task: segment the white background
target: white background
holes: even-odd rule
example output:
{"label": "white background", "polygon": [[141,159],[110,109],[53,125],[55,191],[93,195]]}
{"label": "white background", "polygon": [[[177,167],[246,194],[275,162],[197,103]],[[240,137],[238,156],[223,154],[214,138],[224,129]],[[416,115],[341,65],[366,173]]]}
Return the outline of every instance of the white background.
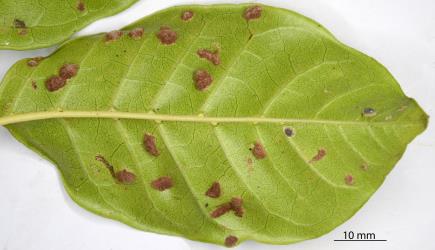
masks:
{"label": "white background", "polygon": [[[0,129],[0,250],[78,250],[155,250],[222,249],[217,246],[189,241],[176,237],[171,237],[139,231],[117,222],[96,216],[79,207],[66,195],[55,167],[13,139],[4,128]],[[435,1],[430,0],[280,0],[263,0],[262,3],[292,9],[316,20],[328,28],[339,40],[375,58],[385,65],[398,80],[406,93],[417,100],[429,115],[434,116],[435,112]],[[328,234],[320,238],[286,246],[273,246],[250,242],[243,243],[238,249],[300,250],[305,249],[407,249],[435,250],[435,126],[431,122],[427,131],[415,140],[382,186],[362,209],[351,219]],[[196,3],[231,3],[244,1],[220,1],[142,0],[123,13],[94,23],[77,35],[85,35],[118,29],[148,14],[173,5]],[[49,54],[53,48],[27,52],[0,51],[0,79],[17,59]],[[378,239],[387,239],[387,242],[334,242],[333,239],[343,239],[343,230],[358,232],[375,232]]]}

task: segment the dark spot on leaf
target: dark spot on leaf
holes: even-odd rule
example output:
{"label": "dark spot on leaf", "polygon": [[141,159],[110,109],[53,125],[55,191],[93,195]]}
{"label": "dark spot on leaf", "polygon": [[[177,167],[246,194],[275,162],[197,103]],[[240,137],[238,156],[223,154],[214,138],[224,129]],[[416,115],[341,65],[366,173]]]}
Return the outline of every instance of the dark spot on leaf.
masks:
{"label": "dark spot on leaf", "polygon": [[181,15],[181,19],[184,21],[188,21],[191,20],[194,14],[192,11],[184,11]]}
{"label": "dark spot on leaf", "polygon": [[25,29],[26,27],[26,26],[25,22],[19,19],[14,19],[14,22],[13,23],[15,28],[20,29]]}
{"label": "dark spot on leaf", "polygon": [[144,137],[144,146],[147,152],[154,156],[159,156],[160,154],[159,150],[157,148],[156,143],[156,139],[154,136],[149,134],[145,134]]}
{"label": "dark spot on leaf", "polygon": [[254,147],[252,149],[252,153],[256,159],[263,159],[265,158],[267,154],[262,144],[258,142],[257,141],[254,145]]}
{"label": "dark spot on leaf", "polygon": [[104,164],[105,166],[109,171],[112,176],[112,177],[116,178],[114,168],[104,157],[100,155],[96,155],[95,159],[100,162]]}
{"label": "dark spot on leaf", "polygon": [[120,183],[125,184],[130,184],[134,182],[136,178],[135,174],[132,173],[124,169],[118,172],[116,172],[115,177]]}
{"label": "dark spot on leaf", "polygon": [[325,155],[326,157],[326,150],[324,149],[319,149],[317,154],[308,162],[311,163],[321,160]]}
{"label": "dark spot on leaf", "polygon": [[43,57],[40,56],[32,58],[27,61],[27,65],[30,67],[34,67],[38,66],[40,62],[45,58]]}
{"label": "dark spot on leaf", "polygon": [[261,6],[253,6],[246,9],[244,14],[244,18],[249,21],[249,20],[256,19],[260,18],[262,13],[262,9]]}
{"label": "dark spot on leaf", "polygon": [[372,108],[368,107],[369,108],[364,108],[362,114],[363,116],[368,117],[372,117],[376,115],[376,111]]}
{"label": "dark spot on leaf", "polygon": [[48,91],[52,92],[56,91],[65,86],[67,80],[62,77],[58,76],[52,76],[45,81],[45,85]]}
{"label": "dark spot on leaf", "polygon": [[243,201],[242,198],[236,197],[235,197],[231,199],[231,206],[233,210],[234,211],[236,216],[241,217],[243,217],[244,211],[243,205]]}
{"label": "dark spot on leaf", "polygon": [[171,177],[165,176],[157,179],[152,182],[151,185],[154,189],[161,191],[163,191],[172,187],[173,185],[173,181]]}
{"label": "dark spot on leaf", "polygon": [[211,212],[210,216],[213,218],[217,218],[227,213],[232,210],[232,208],[231,203],[224,203],[218,207],[213,211]]}
{"label": "dark spot on leaf", "polygon": [[107,42],[115,41],[119,39],[119,38],[123,36],[123,32],[118,30],[116,30],[106,33],[105,40]]}
{"label": "dark spot on leaf", "polygon": [[238,238],[232,235],[231,235],[227,237],[226,238],[224,243],[226,247],[233,247],[237,244],[238,240]]}
{"label": "dark spot on leaf", "polygon": [[141,39],[144,33],[144,28],[140,27],[136,28],[132,30],[128,33],[129,37],[130,37],[135,40],[137,40]]}
{"label": "dark spot on leaf", "polygon": [[37,85],[35,80],[33,80],[31,81],[32,87],[35,91],[37,89]]}
{"label": "dark spot on leaf", "polygon": [[197,70],[194,74],[194,79],[196,88],[201,91],[207,88],[213,81],[213,79],[211,75],[205,70]]}
{"label": "dark spot on leaf", "polygon": [[207,191],[206,194],[207,196],[212,198],[216,198],[220,197],[221,193],[221,190],[219,182],[214,182],[211,186]]}
{"label": "dark spot on leaf", "polygon": [[205,205],[206,209],[209,205],[207,202]]}
{"label": "dark spot on leaf", "polygon": [[81,0],[79,0],[77,6],[77,10],[81,12],[85,11],[86,8],[84,2]]}
{"label": "dark spot on leaf", "polygon": [[294,133],[293,129],[287,127],[287,128],[284,129],[285,134],[289,137],[291,137],[295,134]]}
{"label": "dark spot on leaf", "polygon": [[349,174],[350,175],[346,175],[344,179],[346,185],[353,185],[354,183],[354,178],[353,176]]}
{"label": "dark spot on leaf", "polygon": [[166,26],[162,26],[160,29],[160,30],[156,35],[161,42],[162,44],[169,45],[175,43],[177,39],[177,33],[171,29],[172,28]]}
{"label": "dark spot on leaf", "polygon": [[79,68],[80,67],[76,64],[66,64],[62,66],[59,71],[59,76],[65,79],[70,79],[75,76],[77,75]]}
{"label": "dark spot on leaf", "polygon": [[219,53],[219,51],[217,50],[213,52],[209,51],[211,50],[203,49],[199,49],[197,52],[197,53],[200,58],[204,58],[211,62],[215,65],[219,65],[221,63]]}
{"label": "dark spot on leaf", "polygon": [[367,171],[369,166],[368,165],[367,163],[363,163],[361,166],[361,168],[363,171]]}

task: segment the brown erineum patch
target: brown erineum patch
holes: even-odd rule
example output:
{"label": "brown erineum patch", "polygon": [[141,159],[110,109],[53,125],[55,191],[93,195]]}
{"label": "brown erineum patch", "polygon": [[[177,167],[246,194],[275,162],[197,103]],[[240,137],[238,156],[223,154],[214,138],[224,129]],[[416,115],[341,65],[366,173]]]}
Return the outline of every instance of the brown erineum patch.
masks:
{"label": "brown erineum patch", "polygon": [[351,174],[347,174],[349,175],[346,175],[344,179],[345,183],[345,184],[350,186],[354,184],[355,180],[353,176]]}
{"label": "brown erineum patch", "polygon": [[173,181],[171,177],[167,176],[164,176],[152,181],[151,186],[155,189],[159,191],[163,191],[168,189],[172,187],[173,185]]}
{"label": "brown erineum patch", "polygon": [[319,161],[325,157],[326,155],[326,150],[324,149],[319,149],[317,154],[309,161],[309,163],[313,163]]}
{"label": "brown erineum patch", "polygon": [[261,143],[257,141],[256,143],[255,141],[254,147],[251,149],[252,153],[256,159],[264,159],[267,155],[266,151]]}
{"label": "brown erineum patch", "polygon": [[48,91],[52,92],[56,91],[60,89],[66,85],[66,79],[62,78],[64,77],[56,76],[52,76],[45,81],[45,85]]}
{"label": "brown erineum patch", "polygon": [[125,184],[131,184],[135,181],[136,177],[136,175],[131,172],[130,172],[125,169],[115,173],[115,177],[120,183]]}
{"label": "brown erineum patch", "polygon": [[246,9],[244,14],[244,18],[249,21],[249,20],[256,19],[260,18],[262,13],[262,9],[261,6],[253,6]]}
{"label": "brown erineum patch", "polygon": [[175,43],[178,37],[176,32],[169,27],[167,26],[162,26],[159,31],[156,35],[162,44],[166,45],[170,45]]}
{"label": "brown erineum patch", "polygon": [[76,7],[78,11],[82,12],[86,10],[86,7],[83,1],[81,0],[79,0],[77,4],[77,7]]}
{"label": "brown erineum patch", "polygon": [[133,29],[128,33],[129,37],[130,37],[134,40],[139,40],[143,37],[144,33],[144,28],[140,27],[138,27]]}
{"label": "brown erineum patch", "polygon": [[219,206],[209,214],[213,218],[217,218],[229,212],[232,208],[231,203],[224,203]]}
{"label": "brown erineum patch", "polygon": [[143,142],[145,149],[148,153],[149,153],[154,156],[159,156],[160,154],[159,150],[157,148],[156,143],[156,139],[153,135],[145,133]]}
{"label": "brown erineum patch", "polygon": [[216,198],[220,197],[221,193],[220,183],[218,182],[213,182],[213,183],[210,187],[205,194],[207,194],[205,195],[212,198]]}
{"label": "brown erineum patch", "polygon": [[106,42],[110,42],[115,41],[122,37],[124,33],[123,32],[118,30],[113,30],[115,31],[111,31],[107,33],[106,32],[105,39]]}
{"label": "brown erineum patch", "polygon": [[213,79],[211,75],[205,70],[198,70],[196,71],[195,72],[193,78],[194,79],[196,88],[201,91],[206,89],[209,85],[210,86],[213,81]]}
{"label": "brown erineum patch", "polygon": [[43,57],[40,56],[32,58],[27,61],[27,65],[30,67],[34,67],[38,66],[40,62],[45,58]]}
{"label": "brown erineum patch", "polygon": [[206,59],[211,62],[215,65],[219,65],[221,62],[219,52],[219,50],[212,51],[205,49],[200,49],[197,51],[198,57]]}
{"label": "brown erineum patch", "polygon": [[59,71],[59,76],[65,79],[70,79],[75,76],[77,75],[79,69],[79,65],[75,64],[66,64],[62,66]]}
{"label": "brown erineum patch", "polygon": [[236,213],[234,214],[239,217],[243,217],[244,213],[243,202],[242,198],[238,197],[234,197],[233,199],[232,197],[230,204],[231,202],[231,206],[232,210]]}
{"label": "brown erineum patch", "polygon": [[191,11],[184,11],[181,15],[181,19],[184,21],[190,21],[194,15],[195,14]]}
{"label": "brown erineum patch", "polygon": [[226,247],[233,247],[237,244],[238,240],[239,239],[235,236],[231,235],[225,238],[225,242],[224,243]]}

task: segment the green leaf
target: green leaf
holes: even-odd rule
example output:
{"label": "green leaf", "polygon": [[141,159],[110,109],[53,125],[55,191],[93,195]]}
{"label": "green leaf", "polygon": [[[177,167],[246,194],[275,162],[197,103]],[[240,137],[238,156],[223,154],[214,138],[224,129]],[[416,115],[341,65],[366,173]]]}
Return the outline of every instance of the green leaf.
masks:
{"label": "green leaf", "polygon": [[22,0],[18,1],[10,0],[0,0],[0,49],[23,50],[48,47],[61,42],[65,40],[73,34],[83,28],[87,25],[101,18],[113,15],[127,8],[138,0],[69,0],[65,1],[51,0]]}
{"label": "green leaf", "polygon": [[68,42],[48,58],[20,61],[12,67],[3,81],[0,91],[0,123],[6,126],[17,139],[58,166],[69,194],[81,206],[103,216],[118,220],[142,230],[183,236],[191,239],[230,246],[248,239],[276,244],[285,244],[317,237],[330,231],[351,217],[379,187],[404,152],[407,144],[427,127],[427,116],[414,100],[406,97],[390,73],[373,59],[342,44],[320,25],[296,13],[266,6],[230,5],[174,7],[145,18],[119,32],[81,38]]}

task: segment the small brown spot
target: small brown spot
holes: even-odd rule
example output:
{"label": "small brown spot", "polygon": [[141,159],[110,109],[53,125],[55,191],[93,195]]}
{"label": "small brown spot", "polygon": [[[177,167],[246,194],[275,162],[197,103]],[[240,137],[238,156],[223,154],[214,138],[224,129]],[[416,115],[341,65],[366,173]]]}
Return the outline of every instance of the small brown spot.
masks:
{"label": "small brown spot", "polygon": [[45,85],[48,91],[52,92],[56,91],[65,86],[67,80],[62,77],[58,76],[52,76],[45,81]]}
{"label": "small brown spot", "polygon": [[211,217],[213,218],[217,218],[227,213],[232,210],[232,208],[231,203],[224,203],[218,207],[213,211],[210,214]]}
{"label": "small brown spot", "polygon": [[344,179],[344,180],[347,186],[348,184],[349,186],[354,184],[354,178],[353,176],[349,174],[350,175],[346,175]]}
{"label": "small brown spot", "polygon": [[233,247],[237,244],[238,240],[238,238],[232,235],[229,236],[225,238],[225,243],[224,243],[226,247]]}
{"label": "small brown spot", "polygon": [[267,155],[267,154],[262,144],[258,142],[257,141],[254,145],[254,147],[252,149],[252,153],[256,159],[264,159]]}
{"label": "small brown spot", "polygon": [[368,117],[372,117],[376,115],[377,114],[375,110],[373,108],[367,107],[369,108],[364,108],[362,114],[363,116]]}
{"label": "small brown spot", "polygon": [[119,38],[123,36],[123,32],[118,30],[116,30],[106,33],[105,40],[107,42],[115,41],[119,39]]}
{"label": "small brown spot", "polygon": [[291,137],[295,134],[294,133],[293,129],[287,127],[287,128],[284,129],[285,134],[289,137]]}
{"label": "small brown spot", "polygon": [[75,76],[76,76],[79,69],[79,66],[76,64],[66,64],[62,66],[59,71],[59,76],[65,79],[70,79]]}
{"label": "small brown spot", "polygon": [[311,163],[321,160],[325,155],[326,157],[326,150],[324,149],[319,149],[317,154],[308,162]]}
{"label": "small brown spot", "polygon": [[79,0],[77,6],[77,10],[81,12],[85,11],[86,8],[84,2],[81,0]]}
{"label": "small brown spot", "polygon": [[136,178],[135,174],[132,173],[124,169],[124,170],[117,172],[116,171],[115,177],[120,183],[125,184],[130,184],[134,182]]}
{"label": "small brown spot", "polygon": [[213,81],[213,79],[211,75],[205,70],[197,70],[194,74],[194,79],[196,86],[197,89],[201,91],[207,88]]}
{"label": "small brown spot", "polygon": [[134,40],[139,40],[143,37],[144,33],[144,28],[140,27],[136,28],[135,28],[128,33],[129,37],[130,37]]}
{"label": "small brown spot", "polygon": [[32,87],[35,91],[37,89],[37,85],[35,80],[33,80],[31,81]]}
{"label": "small brown spot", "polygon": [[219,65],[221,63],[219,54],[219,50],[217,50],[213,52],[209,50],[205,49],[200,49],[197,51],[198,57],[206,59],[211,62],[215,65]]}
{"label": "small brown spot", "polygon": [[162,26],[160,29],[160,31],[155,35],[158,37],[162,44],[169,45],[175,43],[177,39],[177,33],[171,29],[172,28],[166,26]]}
{"label": "small brown spot", "polygon": [[40,62],[45,58],[43,57],[40,56],[32,58],[27,61],[27,65],[30,67],[34,67],[38,66]]}
{"label": "small brown spot", "polygon": [[20,29],[25,29],[26,27],[26,25],[24,21],[18,19],[14,19],[14,22],[13,23],[15,28]]}
{"label": "small brown spot", "polygon": [[214,182],[211,186],[207,191],[205,194],[207,194],[205,195],[212,198],[216,198],[220,197],[221,193],[221,190],[219,182]]}
{"label": "small brown spot", "polygon": [[172,187],[173,185],[173,181],[171,177],[165,176],[163,177],[161,177],[153,181],[152,180],[151,186],[155,189],[161,191],[163,191]]}
{"label": "small brown spot", "polygon": [[188,21],[191,20],[194,14],[192,11],[184,11],[181,15],[181,19],[184,21]]}
{"label": "small brown spot", "polygon": [[242,198],[236,197],[235,197],[231,199],[231,205],[232,209],[235,213],[235,215],[239,217],[243,217],[244,211],[243,205],[243,201]]}
{"label": "small brown spot", "polygon": [[154,156],[159,156],[160,154],[159,150],[157,148],[156,143],[156,139],[153,135],[147,134],[145,134],[144,137],[144,146],[147,152]]}
{"label": "small brown spot", "polygon": [[261,6],[253,6],[246,9],[244,14],[244,18],[249,21],[249,20],[256,19],[260,18],[262,13],[262,9]]}
{"label": "small brown spot", "polygon": [[361,168],[363,171],[367,171],[369,167],[367,163],[363,163],[361,166]]}

